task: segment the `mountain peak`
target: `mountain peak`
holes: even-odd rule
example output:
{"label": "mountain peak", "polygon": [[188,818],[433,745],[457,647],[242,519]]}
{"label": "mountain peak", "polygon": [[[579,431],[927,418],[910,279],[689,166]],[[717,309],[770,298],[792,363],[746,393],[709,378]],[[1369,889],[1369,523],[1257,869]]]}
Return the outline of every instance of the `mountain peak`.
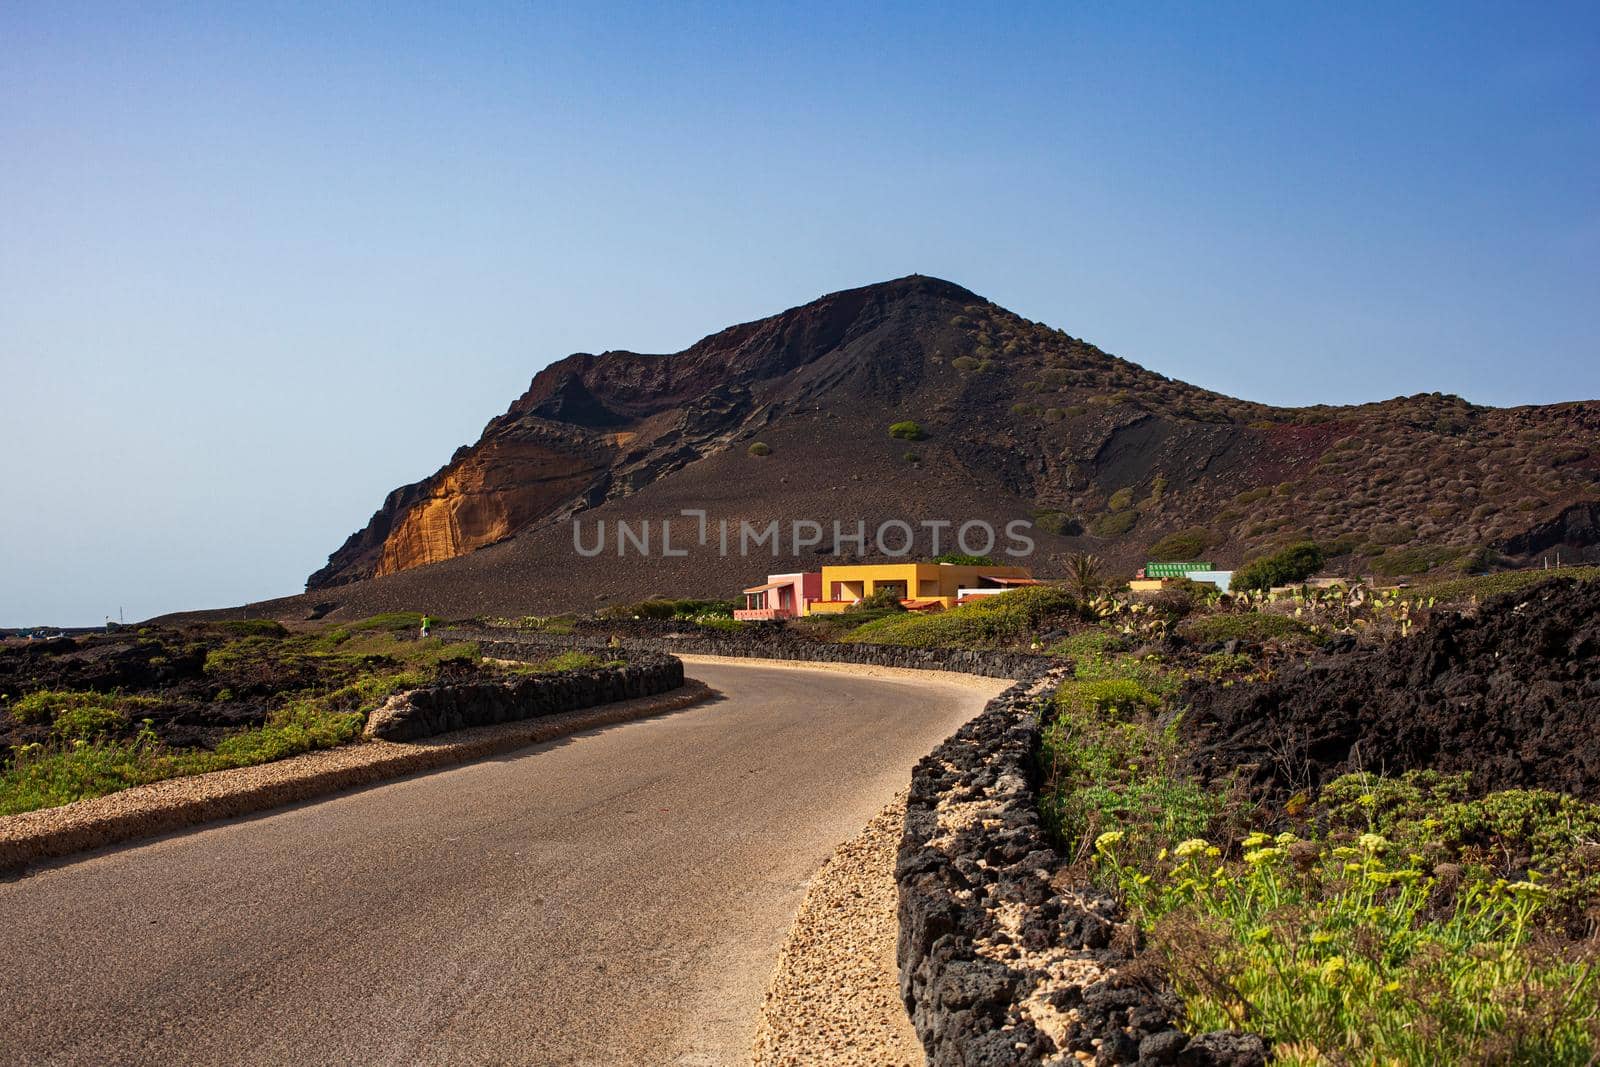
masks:
{"label": "mountain peak", "polygon": [[[435,475],[393,492],[365,529],[352,536],[307,583],[319,589],[456,559],[511,539],[526,571],[558,579],[573,562],[553,532],[576,511],[647,516],[720,501],[740,513],[854,521],[870,516],[1029,519],[1039,525],[1043,554],[1089,549],[1115,562],[1133,562],[1166,534],[1182,531],[1193,549],[1232,563],[1287,539],[1316,536],[1385,574],[1462,559],[1490,545],[1524,554],[1568,533],[1600,543],[1599,520],[1574,511],[1600,497],[1600,408],[1591,403],[1500,411],[1433,394],[1353,407],[1284,409],[1238,400],[1162,376],[1000,307],[955,283],[923,274],[847,289],[707,336],[680,352],[660,356],[620,351],[569,356],[538,372],[526,393]],[[913,420],[926,438],[911,449],[887,435],[890,423]],[[658,560],[639,563],[633,580],[648,586]],[[676,592],[713,592],[693,581]]]}

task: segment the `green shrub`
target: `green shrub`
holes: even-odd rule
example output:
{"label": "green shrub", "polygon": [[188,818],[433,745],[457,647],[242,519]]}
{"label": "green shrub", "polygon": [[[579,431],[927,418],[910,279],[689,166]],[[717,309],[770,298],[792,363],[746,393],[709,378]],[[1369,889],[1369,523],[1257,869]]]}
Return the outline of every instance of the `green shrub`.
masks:
{"label": "green shrub", "polygon": [[1368,533],[1368,537],[1372,542],[1387,546],[1391,546],[1407,544],[1415,538],[1417,532],[1415,527],[1401,524],[1388,524],[1373,527]]}
{"label": "green shrub", "polygon": [[1348,845],[1300,840],[1292,833],[1246,837],[1241,860],[1227,860],[1206,839],[1163,832],[1164,851],[1151,859],[1149,837],[1131,827],[1098,834],[1094,851],[1099,869],[1118,889],[1182,998],[1189,1026],[1198,1031],[1247,1026],[1272,1040],[1280,1056],[1293,1062],[1324,1062],[1293,1055],[1296,1048],[1346,1054],[1352,1062],[1431,1064],[1478,1062],[1558,1064],[1589,1064],[1600,1033],[1593,1008],[1597,976],[1592,952],[1574,959],[1534,944],[1533,933],[1546,891],[1530,879],[1492,888],[1473,882],[1455,893],[1454,908],[1438,908],[1441,886],[1421,853],[1407,854],[1382,834],[1367,832]]}
{"label": "green shrub", "polygon": [[14,814],[111,793],[149,782],[272,761],[315,749],[331,747],[355,740],[365,719],[364,712],[329,712],[322,704],[344,697],[340,692],[324,698],[298,698],[273,714],[265,725],[225,737],[213,751],[174,752],[164,747],[147,728],[131,741],[72,738],[73,743],[58,750],[33,745],[19,752],[0,776],[0,815]]}
{"label": "green shrub", "polygon": [[1330,558],[1347,555],[1359,548],[1363,542],[1363,538],[1354,534],[1346,534],[1318,543],[1323,550],[1325,557]]}
{"label": "green shrub", "polygon": [[1119,713],[1125,715],[1158,707],[1158,697],[1138,681],[1125,678],[1110,678],[1097,680],[1076,679],[1063,683],[1057,691],[1054,699],[1058,708],[1078,713]]}
{"label": "green shrub", "polygon": [[933,558],[932,563],[946,563],[961,566],[996,566],[995,562],[991,557],[983,555],[974,555],[952,552],[941,554]]}
{"label": "green shrub", "polygon": [[[276,655],[281,651],[281,643],[275,638],[256,636],[241,638],[209,651],[204,661],[203,670],[208,674],[219,674],[242,669]],[[307,651],[320,650],[328,639],[324,636],[321,640],[314,639],[307,647]],[[341,631],[344,640],[349,638],[348,631]]]}
{"label": "green shrub", "polygon": [[1595,1010],[1600,958],[1592,941],[1566,941],[1545,932],[1582,928],[1582,913],[1600,889],[1594,842],[1600,838],[1600,806],[1542,790],[1511,790],[1468,799],[1468,775],[1413,771],[1395,780],[1361,772],[1335,779],[1310,802],[1303,821],[1316,835],[1245,833],[1238,820],[1263,814],[1224,806],[1224,795],[1205,793],[1176,770],[1174,733],[1148,714],[1149,703],[1130,690],[1120,699],[1094,701],[1060,694],[1043,732],[1041,813],[1069,856],[1088,857],[1140,929],[1147,953],[1181,996],[1189,1030],[1245,1028],[1266,1036],[1283,1062],[1587,1064],[1600,1044],[1600,1019]]}
{"label": "green shrub", "polygon": [[296,700],[271,715],[264,726],[225,737],[210,754],[196,753],[178,759],[177,766],[186,774],[253,765],[273,761],[313,750],[335,747],[353,740],[360,732],[366,716],[358,712],[332,714],[322,711],[315,700]]}
{"label": "green shrub", "polygon": [[1089,524],[1089,532],[1098,538],[1109,538],[1120,536],[1131,530],[1137,521],[1138,515],[1137,511],[1128,510],[1114,513],[1108,512],[1098,516]]}
{"label": "green shrub", "polygon": [[751,444],[747,450],[748,454],[753,457],[764,457],[770,455],[772,450],[767,444],[758,441]]}
{"label": "green shrub", "polygon": [[1507,593],[1519,591],[1558,577],[1571,580],[1588,581],[1600,580],[1600,566],[1564,567],[1556,571],[1534,568],[1450,580],[1428,581],[1412,587],[1417,591],[1433,597],[1440,601],[1465,601],[1474,597],[1481,600]]}
{"label": "green shrub", "polygon": [[1155,561],[1186,561],[1198,559],[1205,550],[1215,543],[1216,537],[1210,530],[1200,527],[1194,527],[1169,534],[1157,541],[1149,550],[1149,557]]}
{"label": "green shrub", "polygon": [[575,650],[571,650],[542,661],[519,663],[509,668],[515,674],[550,674],[571,671],[596,669],[626,665],[624,660],[604,659],[596,654]]}
{"label": "green shrub", "polygon": [[663,599],[650,599],[631,604],[617,605],[607,609],[600,614],[605,618],[626,619],[637,618],[642,619],[665,620],[672,619],[677,613],[676,601]]}
{"label": "green shrub", "polygon": [[0,816],[22,813],[119,791],[154,779],[149,777],[151,760],[143,747],[112,741],[100,741],[53,750],[30,746],[18,751],[11,763],[0,775]]}
{"label": "green shrub", "polygon": [[1371,565],[1374,572],[1380,575],[1391,577],[1423,573],[1435,567],[1458,559],[1467,552],[1463,546],[1415,546],[1410,548],[1389,551],[1372,561]]}
{"label": "green shrub", "polygon": [[1115,491],[1109,498],[1107,504],[1108,509],[1113,512],[1121,512],[1130,507],[1133,501],[1134,490],[1130,487],[1125,487]]}
{"label": "green shrub", "polygon": [[88,692],[43,690],[24,696],[11,704],[10,709],[12,716],[19,722],[27,724],[47,724],[52,722],[61,711],[101,704],[105,698],[103,694]]}
{"label": "green shrub", "polygon": [[1097,627],[1082,631],[1056,642],[1045,649],[1046,654],[1072,658],[1078,660],[1104,656],[1122,649],[1125,643],[1121,636],[1107,628]]}
{"label": "green shrub", "polygon": [[882,610],[904,612],[903,599],[892,587],[880,587],[848,606],[846,612],[861,612]]}
{"label": "green shrub", "polygon": [[1198,676],[1214,682],[1229,676],[1251,672],[1255,667],[1255,661],[1251,656],[1241,653],[1229,653],[1221,651],[1207,654],[1201,657],[1195,671]]}
{"label": "green shrub", "polygon": [[950,365],[959,370],[965,372],[969,372],[978,369],[980,365],[978,360],[970,356],[963,355],[952,360]]}
{"label": "green shrub", "polygon": [[359,632],[379,630],[402,632],[408,630],[420,630],[424,612],[398,611],[377,614],[347,625],[348,631]]}
{"label": "green shrub", "polygon": [[1044,533],[1061,536],[1077,536],[1083,533],[1083,526],[1080,521],[1062,512],[1051,510],[1041,510],[1033,513],[1034,525]]}
{"label": "green shrub", "polygon": [[1076,680],[1064,684],[1054,698],[1042,732],[1039,759],[1044,778],[1040,805],[1044,823],[1069,857],[1083,857],[1099,834],[1112,826],[1137,837],[1128,846],[1134,854],[1144,847],[1153,858],[1156,846],[1142,844],[1203,833],[1218,807],[1218,800],[1176,771],[1178,746],[1175,723],[1162,727],[1151,714],[1156,698],[1146,687],[1124,680]]}
{"label": "green shrub", "polygon": [[849,642],[890,644],[914,647],[991,647],[1013,645],[1029,640],[1046,620],[1077,615],[1078,601],[1069,592],[1052,586],[1033,586],[991,596],[943,612],[895,614],[866,623],[849,632],[841,639]]}
{"label": "green shrub", "polygon": [[913,441],[922,439],[924,435],[922,428],[916,422],[907,420],[892,424],[889,428],[889,435],[893,438]]}
{"label": "green shrub", "polygon": [[673,617],[686,620],[701,621],[709,617],[721,617],[731,619],[734,611],[743,605],[731,600],[680,599],[671,602],[673,609]]}
{"label": "green shrub", "polygon": [[102,736],[111,736],[121,732],[129,722],[118,708],[105,704],[87,704],[60,710],[55,716],[52,729],[56,736],[64,740],[87,740]]}
{"label": "green shrub", "polygon": [[221,629],[235,636],[241,637],[254,636],[282,638],[288,636],[288,630],[278,621],[267,619],[241,619],[237,620],[225,620],[216,624]]}
{"label": "green shrub", "polygon": [[1323,551],[1314,542],[1301,542],[1289,546],[1273,555],[1251,561],[1234,574],[1231,584],[1231,589],[1243,591],[1259,591],[1304,581],[1318,571],[1325,561]]}
{"label": "green shrub", "polygon": [[[78,731],[89,728],[91,724],[115,718],[122,721],[142,710],[158,706],[159,701],[148,697],[69,690],[46,690],[29,694],[10,704],[11,713],[18,722],[29,724],[58,724],[65,720],[69,724],[62,728],[68,731]],[[80,732],[72,732],[73,737],[89,736]]]}
{"label": "green shrub", "polygon": [[1316,637],[1303,623],[1289,616],[1255,612],[1236,614],[1217,614],[1187,619],[1178,627],[1181,634],[1197,644],[1208,644],[1236,640],[1255,642],[1293,638],[1312,640]]}

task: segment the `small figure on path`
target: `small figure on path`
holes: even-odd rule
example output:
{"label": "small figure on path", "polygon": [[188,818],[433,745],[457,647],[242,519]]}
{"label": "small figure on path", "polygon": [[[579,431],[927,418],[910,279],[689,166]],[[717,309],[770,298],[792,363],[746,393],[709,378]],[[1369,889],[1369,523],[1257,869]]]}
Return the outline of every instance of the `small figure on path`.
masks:
{"label": "small figure on path", "polygon": [[420,636],[425,639],[430,636],[431,628],[431,619],[428,615],[424,614],[421,620]]}

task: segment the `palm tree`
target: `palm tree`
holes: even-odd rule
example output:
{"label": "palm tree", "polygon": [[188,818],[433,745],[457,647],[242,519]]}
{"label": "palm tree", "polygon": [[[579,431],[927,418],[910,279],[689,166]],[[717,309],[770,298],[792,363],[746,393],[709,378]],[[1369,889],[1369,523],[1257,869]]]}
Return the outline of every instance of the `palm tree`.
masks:
{"label": "palm tree", "polygon": [[1097,593],[1103,583],[1101,572],[1101,561],[1095,555],[1084,553],[1076,553],[1067,557],[1066,563],[1069,582],[1081,600],[1087,601]]}

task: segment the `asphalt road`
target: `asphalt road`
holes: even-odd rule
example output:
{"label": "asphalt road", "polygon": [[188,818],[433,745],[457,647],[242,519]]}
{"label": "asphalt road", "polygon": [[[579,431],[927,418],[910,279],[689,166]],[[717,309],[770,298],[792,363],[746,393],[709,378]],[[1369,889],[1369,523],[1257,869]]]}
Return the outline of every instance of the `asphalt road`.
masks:
{"label": "asphalt road", "polygon": [[361,1063],[714,1064],[746,1062],[762,991],[808,879],[836,845],[854,834],[907,780],[912,763],[980,709],[985,690],[930,679],[901,681],[795,669],[701,665],[689,671],[726,694],[721,700],[645,721],[608,727],[493,759],[62,863],[0,885],[0,1060],[9,1063]]}

